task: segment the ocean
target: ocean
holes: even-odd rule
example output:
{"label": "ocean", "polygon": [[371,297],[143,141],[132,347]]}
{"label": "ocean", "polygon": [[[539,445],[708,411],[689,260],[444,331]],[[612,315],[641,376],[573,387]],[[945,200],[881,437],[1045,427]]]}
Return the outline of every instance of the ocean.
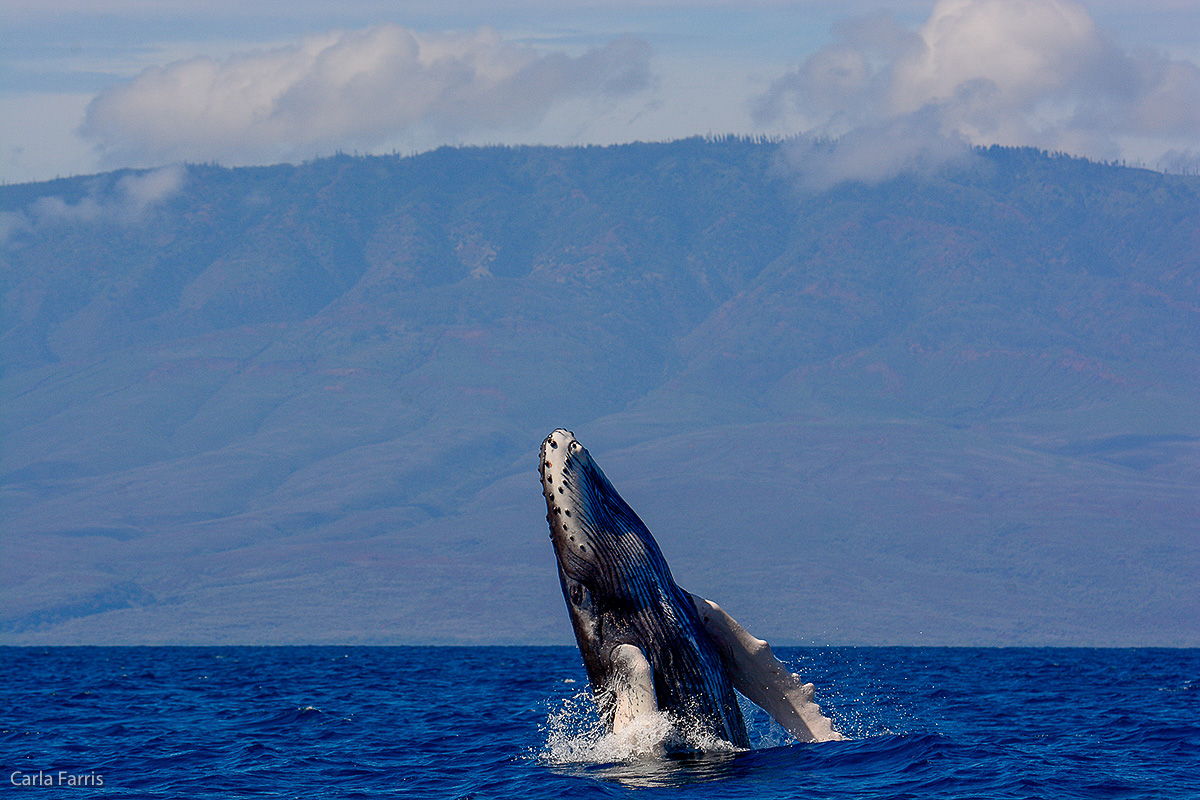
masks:
{"label": "ocean", "polygon": [[752,749],[653,759],[598,729],[578,651],[565,647],[66,647],[0,649],[0,765],[10,796],[46,797],[215,798],[243,797],[320,798],[805,798],[1200,798],[1200,649],[775,648],[783,662],[817,685],[817,698],[847,741],[795,744],[763,714],[747,707]]}

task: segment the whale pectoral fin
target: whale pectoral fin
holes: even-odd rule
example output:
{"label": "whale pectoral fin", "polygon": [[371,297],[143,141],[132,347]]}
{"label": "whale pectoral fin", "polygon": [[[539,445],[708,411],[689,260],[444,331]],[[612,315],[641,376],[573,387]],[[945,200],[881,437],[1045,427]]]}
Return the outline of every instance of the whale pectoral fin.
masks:
{"label": "whale pectoral fin", "polygon": [[768,643],[751,635],[717,604],[695,595],[690,596],[730,675],[734,688],[764,710],[798,740],[802,742],[840,740],[845,738],[832,727],[832,721],[822,713],[818,704],[814,702],[814,686],[801,681],[798,675],[792,674],[774,655]]}
{"label": "whale pectoral fin", "polygon": [[657,698],[654,687],[653,670],[642,650],[632,644],[622,644],[613,649],[611,657],[613,664],[611,690],[613,694],[613,714],[612,733],[619,733],[634,720],[658,710]]}

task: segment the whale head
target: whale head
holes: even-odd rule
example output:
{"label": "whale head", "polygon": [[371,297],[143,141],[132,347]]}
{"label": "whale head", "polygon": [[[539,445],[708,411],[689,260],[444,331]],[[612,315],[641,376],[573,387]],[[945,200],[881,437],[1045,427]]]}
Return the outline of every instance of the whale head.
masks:
{"label": "whale head", "polygon": [[668,567],[649,531],[617,492],[587,451],[569,430],[556,429],[544,441],[539,455],[543,494],[547,504],[547,520],[559,570],[560,583],[579,646],[593,686],[607,679],[610,652],[621,644],[638,643],[631,618],[661,604],[663,594],[675,586]]}

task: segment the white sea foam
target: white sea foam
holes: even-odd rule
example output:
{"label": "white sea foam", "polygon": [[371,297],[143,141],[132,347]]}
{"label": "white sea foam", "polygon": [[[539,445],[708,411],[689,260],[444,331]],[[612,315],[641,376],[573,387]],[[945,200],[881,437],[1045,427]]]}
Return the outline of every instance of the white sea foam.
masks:
{"label": "white sea foam", "polygon": [[640,715],[618,733],[606,732],[590,693],[585,691],[565,699],[549,712],[544,731],[547,739],[540,758],[552,764],[607,764],[657,758],[670,753],[690,752],[697,753],[731,753],[739,751],[737,747],[704,731],[689,721],[663,712],[652,712]]}

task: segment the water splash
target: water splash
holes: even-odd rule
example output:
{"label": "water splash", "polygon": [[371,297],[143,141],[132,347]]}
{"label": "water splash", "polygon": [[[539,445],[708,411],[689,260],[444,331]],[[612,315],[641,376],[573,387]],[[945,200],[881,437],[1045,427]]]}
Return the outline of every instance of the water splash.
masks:
{"label": "water splash", "polygon": [[591,693],[586,691],[560,700],[558,705],[550,709],[543,731],[546,738],[540,759],[550,764],[609,764],[661,758],[680,754],[737,753],[739,748],[705,731],[688,719],[661,712],[653,712],[641,715],[617,733],[608,732],[603,725]]}

